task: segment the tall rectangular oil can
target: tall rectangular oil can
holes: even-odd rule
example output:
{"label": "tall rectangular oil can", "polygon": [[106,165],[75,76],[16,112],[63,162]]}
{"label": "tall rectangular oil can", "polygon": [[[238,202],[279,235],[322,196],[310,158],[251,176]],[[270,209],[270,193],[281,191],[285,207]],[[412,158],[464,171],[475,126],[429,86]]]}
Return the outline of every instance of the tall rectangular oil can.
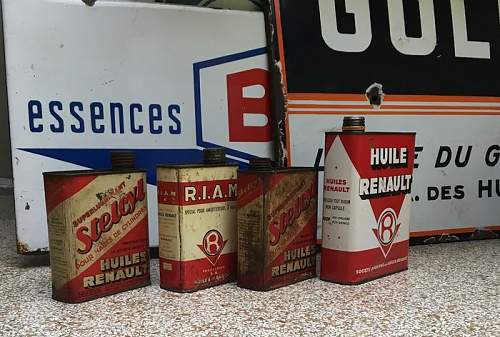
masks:
{"label": "tall rectangular oil can", "polygon": [[364,118],[360,117],[344,118],[343,132],[327,132],[325,140],[325,162],[321,264],[320,279],[346,284],[355,284],[407,269],[408,265],[409,232],[410,218],[411,191],[414,157],[415,133],[364,132]]}
{"label": "tall rectangular oil can", "polygon": [[223,149],[205,149],[205,163],[189,165],[158,166],[157,170],[160,272],[160,284],[161,288],[182,292],[190,292],[236,280],[236,266],[237,262],[236,247],[236,222],[237,164],[226,162]]}

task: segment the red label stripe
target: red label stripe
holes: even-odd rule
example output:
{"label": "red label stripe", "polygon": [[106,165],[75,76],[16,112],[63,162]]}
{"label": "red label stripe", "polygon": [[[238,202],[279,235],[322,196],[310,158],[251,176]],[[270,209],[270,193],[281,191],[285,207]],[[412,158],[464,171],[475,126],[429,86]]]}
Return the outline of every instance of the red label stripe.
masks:
{"label": "red label stripe", "polygon": [[408,265],[408,256],[409,240],[394,243],[385,259],[380,247],[366,250],[353,252],[328,249],[323,247],[321,250],[321,279],[341,283],[358,283],[403,270],[407,269]]}
{"label": "red label stripe", "polygon": [[68,199],[80,191],[86,186],[96,179],[97,175],[68,176],[63,176],[49,175],[44,177],[44,184],[47,214],[48,214],[61,203]]}

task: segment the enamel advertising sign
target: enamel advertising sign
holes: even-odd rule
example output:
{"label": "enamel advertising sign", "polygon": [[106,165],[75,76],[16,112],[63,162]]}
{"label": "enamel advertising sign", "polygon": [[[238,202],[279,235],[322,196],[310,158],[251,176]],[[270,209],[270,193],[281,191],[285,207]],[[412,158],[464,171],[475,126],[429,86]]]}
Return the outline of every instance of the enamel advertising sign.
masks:
{"label": "enamel advertising sign", "polygon": [[312,165],[323,147],[324,132],[341,127],[343,116],[360,115],[367,117],[367,131],[416,132],[415,167],[412,195],[411,235],[414,241],[430,242],[498,236],[500,213],[498,206],[500,198],[500,76],[500,2],[496,0],[473,1],[469,0],[383,0],[320,0],[308,1],[274,0],[270,2],[271,21],[268,36],[273,47],[275,83],[280,83],[282,104],[273,112],[281,118],[281,151],[279,155],[283,163],[294,166]]}
{"label": "enamel advertising sign", "polygon": [[160,4],[98,1],[92,8],[77,0],[2,0],[4,31],[18,246],[20,254],[48,250],[48,241],[42,172],[84,169],[109,169],[111,149],[129,149],[135,151],[137,167],[147,170],[147,183],[150,242],[151,246],[158,246],[156,173],[156,164],[192,163],[201,161],[203,148],[222,146],[231,159],[245,165],[251,156],[270,156],[272,152],[265,30],[263,13],[220,10]]}

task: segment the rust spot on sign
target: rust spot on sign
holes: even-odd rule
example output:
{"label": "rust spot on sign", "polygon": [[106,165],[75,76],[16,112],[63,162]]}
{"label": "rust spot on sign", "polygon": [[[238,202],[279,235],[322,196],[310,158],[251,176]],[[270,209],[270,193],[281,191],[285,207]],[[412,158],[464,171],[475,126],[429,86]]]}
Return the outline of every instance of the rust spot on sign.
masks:
{"label": "rust spot on sign", "polygon": [[17,240],[16,243],[17,248],[17,252],[20,254],[26,254],[30,253],[30,251],[29,247],[26,243]]}
{"label": "rust spot on sign", "polygon": [[[33,256],[40,256],[47,255],[48,251],[49,251],[48,247],[39,248],[35,250],[31,249],[27,243],[17,240],[16,240],[17,253],[19,254]],[[49,264],[44,264],[47,265]]]}

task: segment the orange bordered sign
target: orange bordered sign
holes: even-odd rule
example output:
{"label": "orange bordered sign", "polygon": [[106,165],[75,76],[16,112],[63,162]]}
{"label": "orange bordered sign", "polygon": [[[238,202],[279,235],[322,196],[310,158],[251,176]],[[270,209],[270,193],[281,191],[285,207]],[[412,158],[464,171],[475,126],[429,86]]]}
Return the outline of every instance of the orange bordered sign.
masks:
{"label": "orange bordered sign", "polygon": [[384,132],[396,130],[417,133],[415,152],[414,197],[410,234],[412,243],[428,243],[500,237],[500,209],[496,206],[500,200],[498,170],[500,166],[498,131],[500,112],[500,28],[499,16],[500,4],[497,0],[469,1],[460,0],[438,1],[318,0],[314,1],[274,0],[265,3],[269,12],[267,31],[272,69],[273,113],[279,130],[277,158],[286,166],[308,166],[314,164],[317,152],[323,148],[323,134],[342,122],[345,115],[372,116],[369,129]]}

